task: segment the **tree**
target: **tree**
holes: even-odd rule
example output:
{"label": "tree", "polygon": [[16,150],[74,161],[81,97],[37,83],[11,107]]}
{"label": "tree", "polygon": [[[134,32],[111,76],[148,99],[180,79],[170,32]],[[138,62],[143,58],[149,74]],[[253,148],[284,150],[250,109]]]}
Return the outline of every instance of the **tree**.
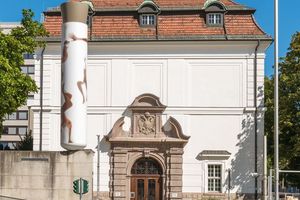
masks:
{"label": "tree", "polygon": [[0,137],[3,129],[2,123],[6,114],[9,114],[17,110],[17,108],[25,104],[29,93],[37,92],[37,87],[34,81],[27,75],[22,73],[21,67],[24,63],[23,54],[26,53],[33,53],[37,47],[42,47],[45,43],[36,39],[39,37],[43,37],[48,35],[42,24],[38,22],[33,20],[34,13],[30,10],[22,10],[23,18],[21,22],[21,26],[13,29],[9,34],[5,34],[0,32]]}
{"label": "tree", "polygon": [[[279,153],[280,151],[279,160],[280,169],[300,170],[300,33],[298,32],[293,35],[290,46],[286,55],[286,57],[282,58],[279,64]],[[265,115],[265,132],[268,137],[268,144],[269,164],[273,163],[274,145],[273,139],[274,131],[274,77],[269,78],[265,77],[265,105],[267,108]],[[300,176],[294,174],[292,175],[285,175],[286,179],[290,182],[299,186],[300,186]]]}
{"label": "tree", "polygon": [[27,150],[28,151],[34,150],[33,149],[33,139],[31,131],[30,133],[26,134],[27,135],[23,138],[20,139],[22,140],[18,142],[16,148],[16,150],[23,151]]}

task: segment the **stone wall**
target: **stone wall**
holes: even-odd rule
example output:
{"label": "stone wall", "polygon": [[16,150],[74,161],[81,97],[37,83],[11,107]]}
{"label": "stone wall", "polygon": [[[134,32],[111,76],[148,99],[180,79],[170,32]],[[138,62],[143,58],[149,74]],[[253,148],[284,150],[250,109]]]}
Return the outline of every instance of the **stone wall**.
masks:
{"label": "stone wall", "polygon": [[[182,200],[228,200],[228,193],[182,193]],[[254,200],[254,194],[245,194],[231,193],[230,195],[230,199],[233,200]],[[258,199],[262,199],[260,195]]]}
{"label": "stone wall", "polygon": [[[216,193],[212,194],[206,193],[182,193],[182,200],[228,200],[228,194],[222,193]],[[233,200],[251,200],[255,199],[253,194],[238,194],[232,193],[230,198]],[[97,192],[94,192],[94,200],[111,200],[111,198],[109,196],[109,192],[99,192],[98,196],[97,197]],[[258,199],[262,199],[260,195]],[[168,197],[167,199],[169,199]]]}
{"label": "stone wall", "polygon": [[34,200],[70,200],[79,199],[79,195],[73,193],[73,181],[80,178],[80,177],[89,181],[89,192],[83,195],[83,200],[92,199],[92,182],[93,160],[94,151],[90,150],[84,150],[80,151],[45,152],[29,151],[4,151],[0,152],[0,197],[3,198]]}

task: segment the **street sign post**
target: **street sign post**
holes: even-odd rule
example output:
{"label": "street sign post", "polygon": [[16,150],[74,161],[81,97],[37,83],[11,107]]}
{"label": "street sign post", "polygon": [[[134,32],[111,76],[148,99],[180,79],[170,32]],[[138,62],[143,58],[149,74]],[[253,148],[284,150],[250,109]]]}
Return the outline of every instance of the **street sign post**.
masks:
{"label": "street sign post", "polygon": [[88,193],[89,189],[89,185],[87,180],[80,178],[81,179],[74,180],[73,183],[73,192],[80,195],[80,200],[82,199],[82,195]]}

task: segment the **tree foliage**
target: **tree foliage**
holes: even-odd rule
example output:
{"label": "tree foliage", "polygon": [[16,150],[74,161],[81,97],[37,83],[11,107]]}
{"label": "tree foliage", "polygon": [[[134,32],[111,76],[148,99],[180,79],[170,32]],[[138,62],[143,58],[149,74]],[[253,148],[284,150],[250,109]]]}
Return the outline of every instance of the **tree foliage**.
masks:
{"label": "tree foliage", "polygon": [[[279,160],[280,169],[300,170],[300,33],[298,32],[293,35],[290,46],[286,55],[286,57],[282,58],[279,64],[279,153],[280,151]],[[268,137],[268,144],[269,164],[273,163],[274,145],[273,139],[274,131],[274,77],[269,78],[265,77],[265,105],[267,108],[265,115],[265,132]],[[297,178],[300,179],[300,176],[294,175],[288,175],[288,179],[294,182]]]}
{"label": "tree foliage", "polygon": [[9,34],[5,34],[0,32],[0,135],[2,132],[2,123],[6,114],[9,114],[17,110],[17,108],[25,104],[29,93],[33,92],[37,92],[37,87],[34,81],[27,75],[22,73],[21,67],[24,63],[23,54],[26,53],[33,53],[37,47],[41,47],[45,44],[42,42],[37,40],[38,37],[43,37],[48,35],[42,24],[38,22],[33,20],[34,13],[30,10],[23,10],[23,18],[21,22],[21,26],[13,29]]}
{"label": "tree foliage", "polygon": [[33,149],[33,139],[31,131],[30,133],[26,134],[27,135],[23,138],[17,143],[16,150],[23,151],[32,151]]}

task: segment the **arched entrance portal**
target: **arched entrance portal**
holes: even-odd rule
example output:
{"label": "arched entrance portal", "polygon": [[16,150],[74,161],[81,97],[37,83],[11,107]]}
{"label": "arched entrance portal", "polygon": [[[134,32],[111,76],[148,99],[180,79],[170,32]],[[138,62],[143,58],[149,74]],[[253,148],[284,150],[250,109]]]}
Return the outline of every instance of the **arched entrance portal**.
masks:
{"label": "arched entrance portal", "polygon": [[176,119],[171,117],[163,125],[162,118],[162,114],[166,107],[159,100],[159,98],[151,94],[142,94],[136,98],[132,104],[128,108],[126,113],[130,113],[131,122],[129,131],[125,130],[122,126],[127,123],[124,116],[116,121],[112,129],[106,138],[110,145],[110,179],[109,183],[110,191],[109,195],[110,199],[115,200],[175,200],[182,199],[182,167],[183,157],[182,159],[184,145],[188,142],[189,137],[183,134],[180,124]]}
{"label": "arched entrance portal", "polygon": [[136,161],[132,167],[131,172],[131,200],[162,200],[162,169],[159,163],[155,160],[151,158],[141,158]]}

